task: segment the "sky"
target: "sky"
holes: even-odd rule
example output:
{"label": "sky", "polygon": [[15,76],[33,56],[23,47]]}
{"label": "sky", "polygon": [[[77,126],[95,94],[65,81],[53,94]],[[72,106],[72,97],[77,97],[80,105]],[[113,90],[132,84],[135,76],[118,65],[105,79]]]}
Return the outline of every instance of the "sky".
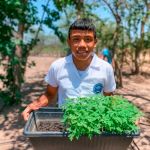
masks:
{"label": "sky", "polygon": [[[103,8],[98,8],[92,11],[96,14],[100,14],[100,18],[106,19],[106,18],[110,20],[113,20],[113,18],[110,13],[111,12],[109,12]],[[38,15],[41,19],[42,13],[43,15],[43,10],[42,5],[46,5],[47,1],[48,0],[37,0],[34,4],[38,9]],[[47,27],[43,25],[43,29],[45,34],[48,35],[49,34],[53,34],[53,31]],[[52,1],[50,0],[49,5],[51,8],[51,9],[55,8],[55,7]]]}
{"label": "sky", "polygon": [[[101,7],[95,9],[94,8],[93,13],[101,15],[98,17],[104,19],[105,19],[109,20],[108,19],[112,21],[114,20],[113,17],[112,17],[110,12],[108,12],[108,9],[105,9]],[[42,5],[46,5],[48,0],[37,0],[33,3],[37,8],[38,14],[37,14],[39,18],[41,18],[43,14],[43,9]],[[41,33],[47,36],[51,36],[55,37],[55,40],[58,40],[58,37],[55,35],[53,30],[49,28],[45,25],[42,25],[43,33]],[[26,42],[30,42],[31,39],[34,38],[34,35],[32,35],[29,33],[28,33],[24,35],[24,41]],[[51,9],[55,9],[55,7],[52,0],[49,1],[49,6]],[[33,25],[33,28],[38,29],[39,27],[39,25],[35,25],[34,27]],[[63,20],[61,20],[57,23],[63,24]],[[91,0],[90,1],[91,3]]]}
{"label": "sky", "polygon": [[[105,18],[108,22],[108,20],[112,22],[115,22],[115,20],[109,9],[102,7],[101,7],[94,9],[93,12],[94,13],[99,15],[99,19],[100,18],[104,20]],[[37,14],[40,19],[43,13],[43,10],[42,5],[46,5],[46,4],[48,0],[36,0],[34,3],[34,4],[37,8],[38,12],[38,14]],[[54,39],[58,40],[58,39],[57,35],[56,37],[53,30],[44,25],[42,25],[43,30],[43,34],[47,36],[52,36],[57,38]],[[131,32],[132,35],[131,35],[133,39],[140,35],[139,32],[140,34],[140,23],[138,26],[138,30],[136,35],[135,32]],[[49,5],[49,6],[51,9],[51,10],[55,8],[55,7],[52,0],[50,0]],[[30,33],[25,35],[25,39],[28,39],[25,41],[30,41],[32,37],[31,37]],[[56,23],[63,24],[64,22],[64,20],[62,20],[66,18],[64,18],[62,19]],[[37,24],[36,26],[33,27],[35,28],[39,29],[38,28]],[[85,0],[91,2],[91,1],[95,1],[93,0]],[[146,31],[147,30],[149,29],[145,27]],[[127,25],[126,23],[125,25]],[[66,31],[65,29],[64,31]]]}

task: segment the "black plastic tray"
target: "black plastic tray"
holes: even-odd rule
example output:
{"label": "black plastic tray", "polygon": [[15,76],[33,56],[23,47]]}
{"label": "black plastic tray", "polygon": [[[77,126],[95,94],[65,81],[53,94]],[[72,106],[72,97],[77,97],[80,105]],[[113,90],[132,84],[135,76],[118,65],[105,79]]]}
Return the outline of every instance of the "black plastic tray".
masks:
{"label": "black plastic tray", "polygon": [[107,133],[103,133],[99,135],[95,135],[91,140],[88,138],[83,136],[78,140],[76,140],[70,141],[67,136],[69,134],[66,132],[57,132],[51,131],[45,132],[37,131],[36,129],[36,125],[39,121],[46,120],[50,120],[57,119],[61,120],[63,113],[61,109],[55,108],[51,108],[45,107],[31,113],[29,118],[25,126],[24,131],[24,135],[29,138],[34,148],[34,149],[39,150],[66,150],[79,150],[77,149],[84,150],[126,150],[132,141],[134,137],[135,137],[139,136],[139,132],[128,135],[129,134],[120,135]]}

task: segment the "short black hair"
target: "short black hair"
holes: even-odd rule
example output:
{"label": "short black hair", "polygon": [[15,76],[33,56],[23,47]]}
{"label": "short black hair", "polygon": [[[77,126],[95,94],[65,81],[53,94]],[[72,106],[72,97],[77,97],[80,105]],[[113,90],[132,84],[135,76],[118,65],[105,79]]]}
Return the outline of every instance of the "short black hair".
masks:
{"label": "short black hair", "polygon": [[68,36],[69,39],[70,37],[71,30],[86,30],[93,31],[94,35],[94,39],[96,39],[96,29],[91,19],[87,18],[80,18],[82,19],[78,19],[72,24],[71,25],[69,29]]}

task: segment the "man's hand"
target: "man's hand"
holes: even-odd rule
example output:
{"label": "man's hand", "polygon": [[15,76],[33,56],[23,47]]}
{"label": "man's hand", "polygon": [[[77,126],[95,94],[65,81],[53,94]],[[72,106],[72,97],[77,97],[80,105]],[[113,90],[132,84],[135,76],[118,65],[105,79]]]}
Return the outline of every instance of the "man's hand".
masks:
{"label": "man's hand", "polygon": [[37,110],[41,107],[38,103],[34,102],[30,104],[29,104],[22,113],[22,115],[25,121],[27,121],[31,112],[34,110]]}
{"label": "man's hand", "polygon": [[48,106],[49,101],[50,101],[54,98],[56,94],[58,89],[57,87],[53,87],[49,85],[47,85],[46,93],[40,96],[41,97],[37,100],[36,100],[27,106],[26,108],[22,113],[22,115],[25,121],[27,121],[31,112],[32,111],[37,110],[42,107]]}
{"label": "man's hand", "polygon": [[137,121],[136,119],[135,125],[138,126],[140,125],[140,119],[138,119]]}

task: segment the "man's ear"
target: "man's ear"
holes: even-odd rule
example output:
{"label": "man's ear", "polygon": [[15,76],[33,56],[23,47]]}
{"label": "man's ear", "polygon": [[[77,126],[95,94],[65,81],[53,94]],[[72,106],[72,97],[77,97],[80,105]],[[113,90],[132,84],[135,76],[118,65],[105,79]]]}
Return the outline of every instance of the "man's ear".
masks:
{"label": "man's ear", "polygon": [[98,41],[96,37],[95,42],[95,44],[97,44],[97,40]]}
{"label": "man's ear", "polygon": [[68,36],[67,41],[69,48],[70,46],[70,38]]}
{"label": "man's ear", "polygon": [[94,48],[96,48],[97,44],[97,37],[94,42],[95,42]]}

